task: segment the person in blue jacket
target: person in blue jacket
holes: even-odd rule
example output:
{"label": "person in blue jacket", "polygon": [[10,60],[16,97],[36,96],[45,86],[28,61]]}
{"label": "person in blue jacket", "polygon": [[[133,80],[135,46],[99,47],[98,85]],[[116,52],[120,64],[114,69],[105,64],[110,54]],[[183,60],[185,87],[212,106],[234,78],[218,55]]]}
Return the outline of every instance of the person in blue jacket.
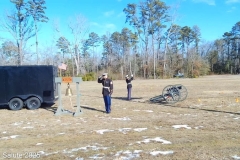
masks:
{"label": "person in blue jacket", "polygon": [[103,73],[102,76],[99,76],[98,81],[98,83],[102,83],[103,89],[102,87],[102,92],[105,105],[105,109],[107,114],[111,113],[111,96],[113,92],[113,83],[111,79],[109,79],[107,73]]}
{"label": "person in blue jacket", "polygon": [[125,79],[126,77],[127,88],[127,92],[128,92],[127,96],[127,100],[131,100],[131,97],[132,85],[131,81],[133,80],[133,76],[132,74],[130,78],[127,74],[126,76]]}

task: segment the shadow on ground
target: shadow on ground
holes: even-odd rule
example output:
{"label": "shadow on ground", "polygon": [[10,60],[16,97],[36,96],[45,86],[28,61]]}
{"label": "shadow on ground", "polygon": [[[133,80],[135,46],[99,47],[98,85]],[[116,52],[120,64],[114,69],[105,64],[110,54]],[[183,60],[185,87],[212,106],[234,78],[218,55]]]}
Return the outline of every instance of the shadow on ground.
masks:
{"label": "shadow on ground", "polygon": [[52,103],[43,103],[41,106],[41,108],[55,113],[58,107],[53,106],[56,104]]}
{"label": "shadow on ground", "polygon": [[[90,110],[106,113],[104,112],[106,111],[97,109],[87,106],[82,106],[80,107],[86,109]],[[76,107],[78,106],[73,106]]]}
{"label": "shadow on ground", "polygon": [[[128,97],[111,97],[112,99],[116,99],[121,100],[130,101],[126,98]],[[131,100],[133,100],[144,99],[142,97],[132,97]]]}
{"label": "shadow on ground", "polygon": [[[198,109],[201,110],[208,111],[209,112],[213,112],[226,113],[233,114],[240,115],[240,113],[237,113],[225,111],[214,110],[208,109],[201,108],[203,109]],[[190,108],[193,109],[195,108]]]}
{"label": "shadow on ground", "polygon": [[[50,105],[52,104],[45,104],[40,107],[46,110],[50,111],[54,113],[56,113],[56,112],[58,108],[59,107],[52,106],[55,104]],[[80,105],[81,109],[85,109],[89,110],[96,111],[104,113],[106,112],[103,110],[101,110],[87,106],[82,105],[81,107]],[[66,110],[63,108],[64,110],[69,112],[73,113],[77,110],[72,111]],[[77,106],[73,106],[76,108],[77,108]]]}

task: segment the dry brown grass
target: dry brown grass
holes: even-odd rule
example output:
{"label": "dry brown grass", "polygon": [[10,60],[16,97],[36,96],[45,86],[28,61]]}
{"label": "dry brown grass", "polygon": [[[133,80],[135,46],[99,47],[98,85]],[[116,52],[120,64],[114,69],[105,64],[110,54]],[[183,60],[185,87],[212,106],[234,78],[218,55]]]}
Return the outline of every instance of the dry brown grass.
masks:
{"label": "dry brown grass", "polygon": [[[108,115],[104,113],[104,105],[101,93],[101,85],[96,82],[82,82],[80,85],[81,99],[81,103],[83,114],[77,117],[69,115],[55,116],[54,113],[58,106],[58,102],[54,105],[50,107],[44,107],[37,110],[31,110],[23,109],[19,111],[11,111],[4,108],[0,110],[1,117],[0,126],[0,159],[5,159],[7,154],[12,155],[28,153],[39,153],[40,159],[98,159],[101,157],[106,160],[135,159],[185,159],[198,159],[202,160],[211,159],[222,159],[226,160],[240,158],[240,90],[240,75],[226,75],[224,76],[209,76],[196,79],[141,80],[133,80],[133,86],[132,101],[126,101],[126,85],[124,81],[114,81],[114,92],[112,96],[112,113]],[[150,98],[161,94],[163,88],[170,84],[183,84],[188,90],[188,97],[185,101],[177,103],[173,105],[166,105],[154,103],[147,103]],[[72,96],[72,100],[73,106],[71,106],[70,99],[64,95],[67,85],[63,84],[62,89],[63,105],[65,109],[72,111],[76,111],[76,95]],[[155,151],[171,151],[174,153],[151,155]],[[175,125],[187,125],[190,129],[184,127],[177,129],[173,127]],[[76,94],[75,84],[70,84],[74,94]],[[171,144],[163,143],[164,140]],[[100,134],[101,130],[106,132]],[[18,135],[16,138],[12,137],[14,135]]]}

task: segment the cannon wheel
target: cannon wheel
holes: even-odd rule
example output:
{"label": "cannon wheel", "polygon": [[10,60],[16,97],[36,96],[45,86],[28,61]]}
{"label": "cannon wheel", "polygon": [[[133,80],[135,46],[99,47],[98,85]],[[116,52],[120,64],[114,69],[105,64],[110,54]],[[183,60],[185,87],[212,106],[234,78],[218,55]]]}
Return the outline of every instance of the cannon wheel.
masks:
{"label": "cannon wheel", "polygon": [[171,103],[171,104],[175,103],[179,101],[181,97],[181,94],[178,88],[174,85],[169,85],[165,87],[162,92],[162,95],[164,99],[167,103]]}
{"label": "cannon wheel", "polygon": [[187,91],[186,87],[180,84],[176,84],[175,86],[179,89],[181,96],[180,95],[180,100],[178,101],[182,101],[186,99],[188,95],[188,91]]}

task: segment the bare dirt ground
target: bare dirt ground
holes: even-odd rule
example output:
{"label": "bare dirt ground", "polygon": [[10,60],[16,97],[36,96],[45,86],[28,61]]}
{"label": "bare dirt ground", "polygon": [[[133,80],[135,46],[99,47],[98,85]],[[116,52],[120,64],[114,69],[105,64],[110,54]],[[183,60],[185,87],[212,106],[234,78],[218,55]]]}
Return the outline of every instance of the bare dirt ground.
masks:
{"label": "bare dirt ground", "polygon": [[[160,159],[163,160],[190,160],[194,159],[205,160],[223,160],[240,159],[240,75],[224,75],[220,76],[208,76],[195,79],[177,79],[155,80],[133,80],[132,101],[126,101],[127,90],[125,80],[114,81],[114,91],[112,97],[112,114],[104,114],[104,105],[101,93],[101,85],[96,82],[80,82],[80,89],[81,98],[80,99],[82,114],[78,116],[66,115],[56,116],[54,113],[58,106],[58,101],[53,106],[44,106],[37,110],[28,110],[24,108],[19,111],[11,111],[3,107],[0,110],[1,119],[0,124],[0,159],[67,159],[86,160],[90,159],[123,160],[137,159],[150,160]],[[188,89],[188,96],[186,100],[172,105],[167,105],[159,103],[149,103],[148,100],[153,97],[162,94],[162,89],[166,86],[172,84],[182,84]],[[75,84],[70,84],[74,94],[71,98],[65,96],[66,88],[67,84],[62,84],[62,102],[64,109],[75,112],[76,108],[76,88]]]}

